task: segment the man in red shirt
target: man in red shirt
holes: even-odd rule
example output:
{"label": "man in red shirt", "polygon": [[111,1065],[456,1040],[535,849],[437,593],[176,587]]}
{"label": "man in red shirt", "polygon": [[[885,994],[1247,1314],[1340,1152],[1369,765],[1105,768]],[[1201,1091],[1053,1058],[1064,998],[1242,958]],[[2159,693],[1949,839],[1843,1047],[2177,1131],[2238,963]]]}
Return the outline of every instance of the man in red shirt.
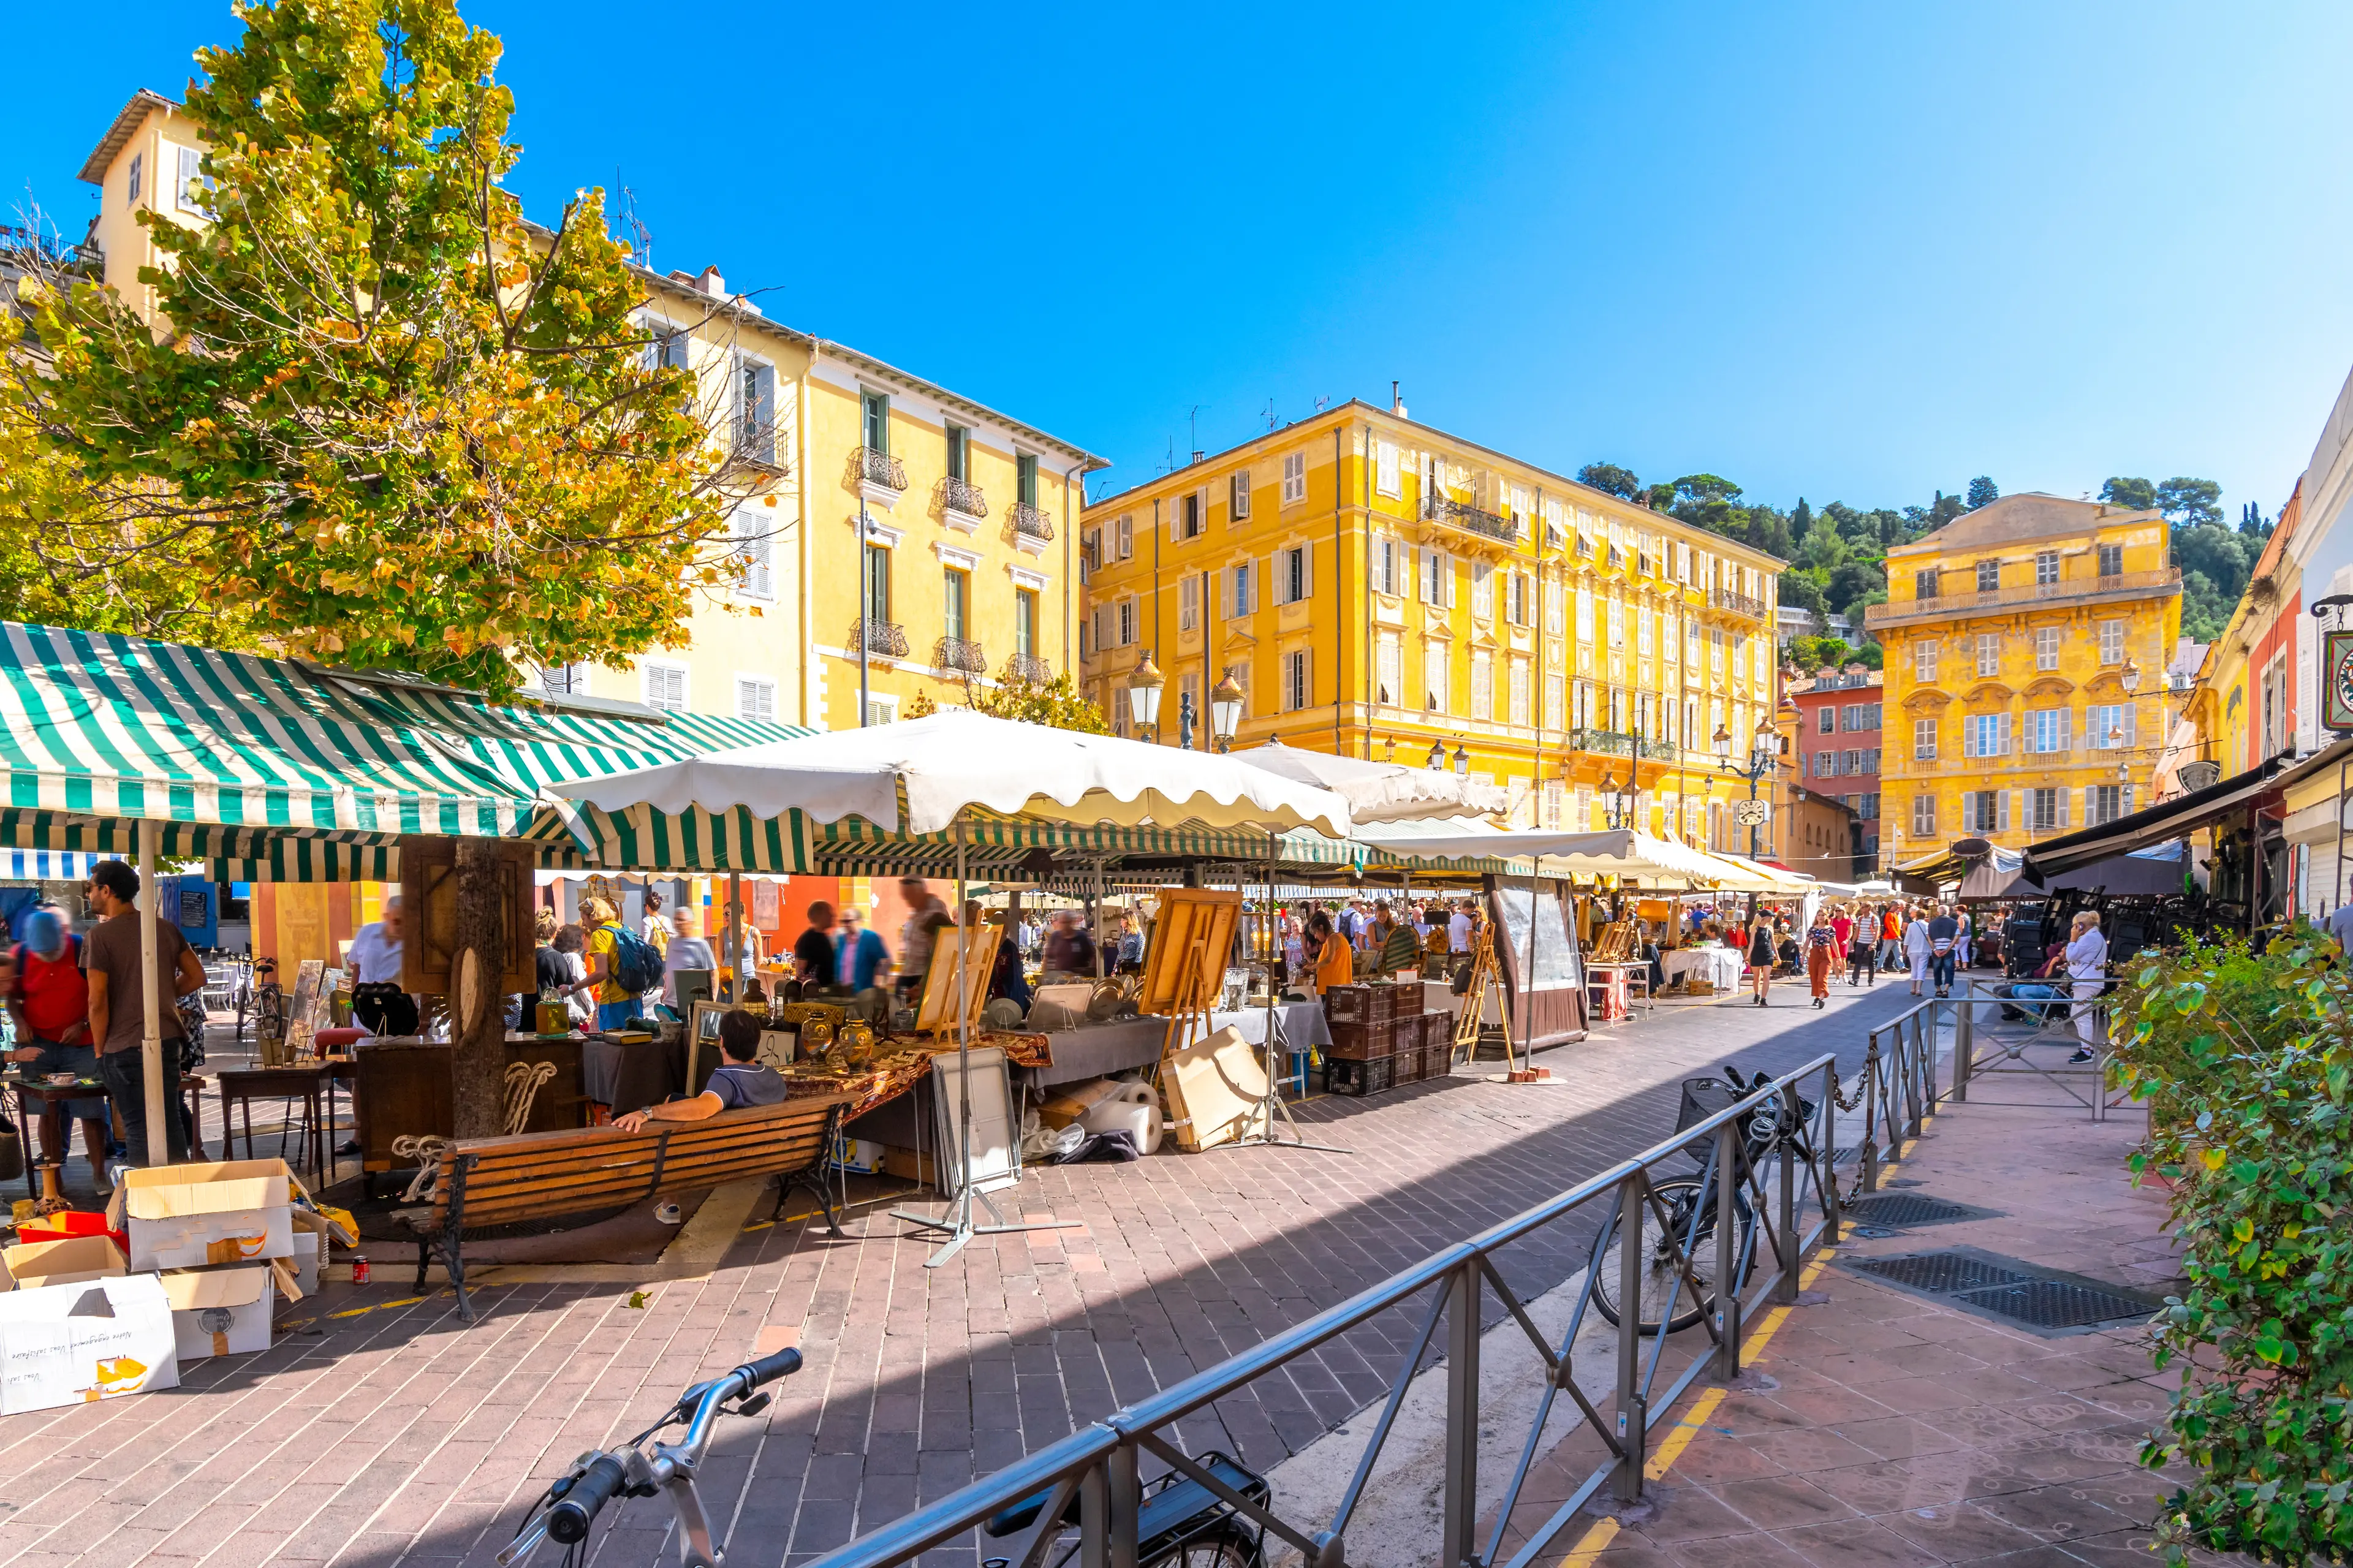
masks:
{"label": "man in red shirt", "polygon": [[[28,911],[21,922],[20,941],[9,956],[14,973],[5,994],[18,1047],[9,1056],[31,1079],[69,1071],[91,1079],[99,1076],[95,1047],[90,1037],[87,984],[80,969],[80,938],[68,931],[62,911],[43,905]],[[42,1159],[62,1163],[70,1151],[67,1116],[80,1122],[95,1185],[103,1192],[111,1128],[103,1099],[92,1098],[47,1104],[41,1118]]]}

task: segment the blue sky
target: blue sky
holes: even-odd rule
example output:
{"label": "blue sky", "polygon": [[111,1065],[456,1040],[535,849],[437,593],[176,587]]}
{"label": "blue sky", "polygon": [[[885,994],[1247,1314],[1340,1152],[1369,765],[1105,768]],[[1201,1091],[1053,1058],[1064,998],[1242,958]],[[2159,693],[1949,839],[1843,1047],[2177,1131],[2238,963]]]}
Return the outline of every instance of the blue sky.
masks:
{"label": "blue sky", "polygon": [[[663,268],[716,265],[774,314],[938,380],[1113,458],[1104,484],[1135,483],[1197,442],[1212,451],[1334,398],[1384,398],[1396,377],[1416,417],[1563,471],[1607,458],[1651,479],[1711,469],[1778,503],[1905,504],[1986,472],[2006,490],[2088,491],[2111,473],[2206,476],[2274,510],[2297,478],[2353,355],[2352,217],[2340,80],[2353,16],[2345,6],[2061,5],[1082,6],[1065,10],[472,0],[465,15],[502,35],[525,154],[516,184],[541,217],[579,184],[628,184]],[[110,9],[102,37],[71,6],[31,6],[11,22],[15,89],[0,103],[0,174],[13,209],[31,196],[77,231],[93,200],[73,172],[134,87],[181,91],[194,47],[233,36],[224,5],[130,4]]]}

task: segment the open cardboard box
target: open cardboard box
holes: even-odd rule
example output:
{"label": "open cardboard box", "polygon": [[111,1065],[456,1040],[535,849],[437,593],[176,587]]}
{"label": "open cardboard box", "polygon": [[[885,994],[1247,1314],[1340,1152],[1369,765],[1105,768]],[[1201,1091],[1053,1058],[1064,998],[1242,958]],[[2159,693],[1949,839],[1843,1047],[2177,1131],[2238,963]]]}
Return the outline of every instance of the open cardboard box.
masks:
{"label": "open cardboard box", "polygon": [[124,1256],[109,1236],[100,1235],[21,1243],[0,1249],[0,1261],[17,1288],[29,1289],[125,1276],[128,1272]]}
{"label": "open cardboard box", "polygon": [[176,1356],[183,1363],[220,1355],[247,1353],[269,1349],[277,1291],[275,1269],[266,1263],[174,1272],[160,1276],[170,1306]]}
{"label": "open cardboard box", "polygon": [[166,1166],[125,1172],[111,1198],[108,1216],[114,1228],[128,1230],[130,1244],[129,1267],[135,1271],[206,1267],[293,1256],[291,1203],[297,1184],[285,1162],[274,1159]]}
{"label": "open cardboard box", "polygon": [[179,1381],[171,1310],[160,1280],[149,1273],[0,1293],[0,1416],[175,1387]]}

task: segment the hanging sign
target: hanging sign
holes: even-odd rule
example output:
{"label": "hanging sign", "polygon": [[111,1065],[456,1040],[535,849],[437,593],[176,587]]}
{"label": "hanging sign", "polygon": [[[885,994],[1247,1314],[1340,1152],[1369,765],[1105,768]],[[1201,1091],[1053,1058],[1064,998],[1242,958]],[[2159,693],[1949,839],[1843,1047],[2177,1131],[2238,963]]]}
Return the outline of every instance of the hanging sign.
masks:
{"label": "hanging sign", "polygon": [[2335,630],[2323,633],[2323,697],[2321,721],[2324,727],[2340,733],[2353,731],[2353,630]]}

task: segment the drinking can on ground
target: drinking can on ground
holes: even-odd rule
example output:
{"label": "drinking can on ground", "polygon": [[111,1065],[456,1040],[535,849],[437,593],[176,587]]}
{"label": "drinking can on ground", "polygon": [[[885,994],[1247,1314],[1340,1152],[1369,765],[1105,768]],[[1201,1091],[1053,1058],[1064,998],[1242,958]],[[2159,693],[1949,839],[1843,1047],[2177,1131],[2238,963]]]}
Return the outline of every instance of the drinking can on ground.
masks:
{"label": "drinking can on ground", "polygon": [[351,1261],[351,1281],[355,1285],[364,1286],[370,1282],[370,1266],[368,1260],[363,1256],[354,1256]]}

